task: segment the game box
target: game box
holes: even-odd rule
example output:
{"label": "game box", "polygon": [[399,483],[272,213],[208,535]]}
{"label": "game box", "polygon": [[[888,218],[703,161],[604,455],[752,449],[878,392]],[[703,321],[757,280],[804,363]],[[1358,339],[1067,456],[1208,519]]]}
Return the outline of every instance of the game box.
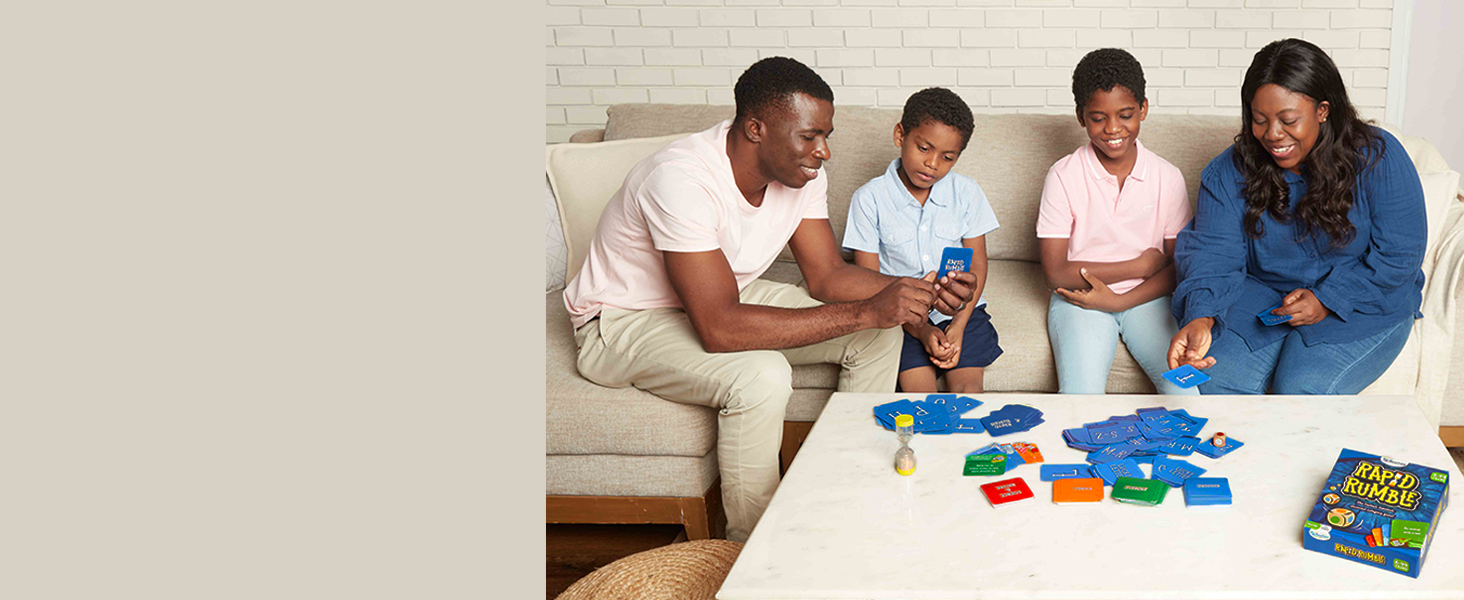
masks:
{"label": "game box", "polygon": [[1398,461],[1344,448],[1332,469],[1304,525],[1302,538],[1305,549],[1333,555],[1418,578],[1439,517],[1448,504],[1448,471]]}

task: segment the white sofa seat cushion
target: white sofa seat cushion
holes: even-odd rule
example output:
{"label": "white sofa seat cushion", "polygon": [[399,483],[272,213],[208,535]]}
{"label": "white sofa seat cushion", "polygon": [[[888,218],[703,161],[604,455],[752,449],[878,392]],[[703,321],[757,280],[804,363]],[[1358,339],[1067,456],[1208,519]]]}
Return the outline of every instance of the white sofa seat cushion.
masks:
{"label": "white sofa seat cushion", "polygon": [[717,437],[716,413],[708,408],[671,402],[636,388],[610,388],[601,386],[582,377],[576,367],[577,350],[570,321],[559,291],[546,294],[546,445],[548,454],[602,454],[701,457],[714,447]]}
{"label": "white sofa seat cushion", "polygon": [[663,456],[581,455],[547,455],[546,460],[546,495],[555,495],[662,497],[698,497],[703,495],[719,476],[715,450],[699,457]]}

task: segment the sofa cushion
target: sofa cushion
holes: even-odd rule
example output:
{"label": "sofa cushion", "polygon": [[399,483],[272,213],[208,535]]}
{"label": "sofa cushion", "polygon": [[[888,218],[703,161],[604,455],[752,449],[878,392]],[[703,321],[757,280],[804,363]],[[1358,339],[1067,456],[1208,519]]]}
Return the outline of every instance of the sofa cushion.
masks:
{"label": "sofa cushion", "polygon": [[550,292],[546,298],[546,445],[548,454],[604,454],[701,457],[715,446],[717,427],[716,413],[709,408],[672,402],[636,388],[607,388],[587,380],[578,373],[576,365],[577,350],[569,317],[559,292]]}
{"label": "sofa cushion", "polygon": [[682,135],[654,138],[584,144],[553,144],[546,148],[546,171],[558,208],[567,254],[565,281],[573,278],[584,264],[590,242],[597,227],[604,207],[621,186],[626,175],[635,164]]}
{"label": "sofa cushion", "polygon": [[631,496],[636,497],[702,497],[719,476],[715,450],[698,457],[661,456],[583,455],[556,455],[552,453],[546,457],[545,495]]}

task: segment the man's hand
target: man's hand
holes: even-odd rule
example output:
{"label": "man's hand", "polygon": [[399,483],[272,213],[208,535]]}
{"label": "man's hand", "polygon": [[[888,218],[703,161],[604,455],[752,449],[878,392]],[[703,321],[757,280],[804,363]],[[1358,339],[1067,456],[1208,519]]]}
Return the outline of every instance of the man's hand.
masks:
{"label": "man's hand", "polygon": [[1150,277],[1170,264],[1171,258],[1158,248],[1148,248],[1142,252],[1138,258],[1142,261],[1146,268],[1146,274],[1144,278]]}
{"label": "man's hand", "polygon": [[[977,281],[974,274],[963,271],[949,271],[945,277],[935,284],[936,296],[934,307],[941,313],[952,316],[965,307],[967,303],[972,302]],[[930,277],[934,275],[933,271],[925,276]]]}
{"label": "man's hand", "polygon": [[945,333],[938,327],[927,324],[920,336],[922,344],[933,363],[940,367],[944,363],[954,364],[954,358],[956,354],[954,346],[950,342]]}
{"label": "man's hand", "polygon": [[1082,308],[1107,312],[1118,312],[1126,309],[1122,299],[1118,294],[1113,293],[1105,283],[1092,274],[1088,273],[1087,269],[1081,269],[1080,274],[1090,284],[1091,288],[1086,290],[1071,290],[1059,288],[1054,291],[1071,303]]}
{"label": "man's hand", "polygon": [[875,295],[864,302],[868,316],[871,320],[874,328],[889,328],[906,324],[915,325],[928,324],[928,311],[935,297],[935,290],[931,283],[920,279],[906,278],[898,278]]}
{"label": "man's hand", "polygon": [[1271,311],[1276,315],[1292,315],[1292,319],[1285,323],[1294,327],[1313,324],[1321,321],[1330,314],[1330,310],[1318,300],[1311,290],[1302,288],[1294,290],[1285,296],[1281,307]]}
{"label": "man's hand", "polygon": [[1211,331],[1214,321],[1214,317],[1202,317],[1193,320],[1178,331],[1172,339],[1167,358],[1169,368],[1173,369],[1185,364],[1191,365],[1198,369],[1206,369],[1212,367],[1216,362],[1216,358],[1204,356],[1208,353],[1212,340]]}

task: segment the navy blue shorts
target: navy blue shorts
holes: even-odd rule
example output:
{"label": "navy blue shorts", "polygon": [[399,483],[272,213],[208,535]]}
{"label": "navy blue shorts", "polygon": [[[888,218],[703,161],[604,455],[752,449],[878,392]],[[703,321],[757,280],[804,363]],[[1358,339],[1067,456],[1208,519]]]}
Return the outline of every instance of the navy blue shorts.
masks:
{"label": "navy blue shorts", "polygon": [[[960,356],[954,369],[973,367],[986,367],[993,363],[1003,352],[999,345],[997,332],[991,324],[989,315],[983,305],[974,308],[964,330]],[[943,375],[947,370],[936,368],[921,342],[905,330],[899,368],[900,372],[919,367],[935,367],[938,376]],[[943,332],[954,320],[948,320],[937,325]]]}

